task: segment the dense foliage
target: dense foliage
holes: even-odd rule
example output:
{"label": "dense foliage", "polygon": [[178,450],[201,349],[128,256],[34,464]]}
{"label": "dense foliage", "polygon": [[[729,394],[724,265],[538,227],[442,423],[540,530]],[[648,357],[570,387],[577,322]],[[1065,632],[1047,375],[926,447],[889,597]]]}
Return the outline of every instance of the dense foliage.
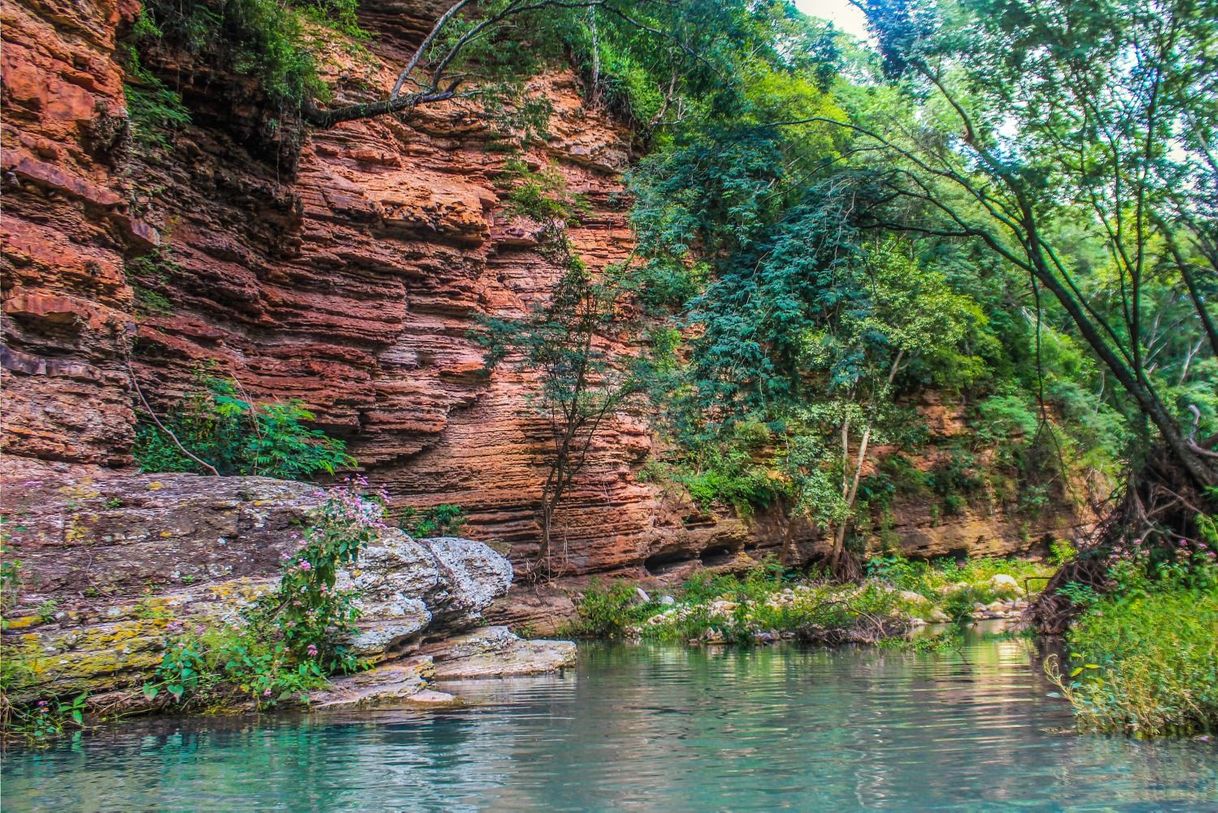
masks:
{"label": "dense foliage", "polygon": [[1206,519],[1209,537],[1204,544],[1182,546],[1173,560],[1150,564],[1144,552],[1116,565],[1110,573],[1117,585],[1103,597],[1081,585],[1069,585],[1068,594],[1087,609],[1068,634],[1068,673],[1063,675],[1051,672],[1074,707],[1080,727],[1085,730],[1131,734],[1140,737],[1174,734],[1212,733],[1218,730],[1218,560],[1218,526]]}
{"label": "dense foliage", "polygon": [[201,472],[205,470],[199,461],[206,462],[220,475],[258,475],[288,479],[306,479],[320,473],[333,474],[340,469],[355,465],[355,460],[345,452],[345,442],[305,425],[315,417],[297,400],[256,403],[241,394],[235,381],[203,374],[199,378],[199,388],[174,406],[163,419],[145,420],[138,425],[134,455],[141,470],[147,472]]}
{"label": "dense foliage", "polygon": [[[127,95],[131,114],[138,124],[148,124],[149,102],[185,113],[162,82],[141,65],[140,54],[166,48],[179,49],[194,58],[257,80],[260,91],[274,106],[286,111],[297,110],[308,100],[328,97],[329,89],[319,77],[315,53],[323,37],[339,34],[357,43],[367,38],[356,21],[357,4],[351,0],[305,0],[285,4],[270,0],[190,0],[183,2],[147,0],[131,28],[124,45],[129,77]],[[184,120],[175,116],[163,123],[180,124]]]}
{"label": "dense foliage", "polygon": [[866,578],[859,584],[843,584],[826,578],[789,571],[771,560],[742,574],[711,574],[699,570],[667,599],[648,595],[632,584],[621,580],[606,586],[593,582],[582,594],[577,605],[578,618],[568,632],[573,635],[602,638],[631,637],[679,641],[752,643],[791,638],[818,643],[871,642],[902,635],[925,621],[969,621],[976,613],[1016,613],[1029,578],[1044,579],[1049,568],[1034,562],[1010,559],[978,559],[959,564],[951,561],[932,565],[892,555],[872,560]]}
{"label": "dense foliage", "polygon": [[[684,483],[699,502],[759,506],[780,502],[829,528],[837,556],[862,542],[896,496],[925,493],[943,515],[981,501],[1029,516],[1056,502],[1101,502],[1132,470],[1142,472],[1153,447],[1164,448],[1202,503],[1215,430],[1218,363],[1209,302],[1214,297],[1213,206],[1206,193],[1214,183],[1210,105],[1215,39],[1212,10],[1206,3],[1122,3],[1102,8],[969,1],[873,3],[868,9],[881,54],[860,48],[780,4],[718,7],[716,25],[750,31],[739,52],[722,43],[702,54],[720,78],[715,82],[682,84],[663,115],[650,152],[632,172],[640,300],[658,318],[668,317],[676,338],[660,347],[677,361],[660,395],[673,452],[647,473]],[[931,439],[923,412],[910,408],[931,395],[961,404],[972,433]],[[1164,509],[1161,543],[1197,536],[1188,518]],[[878,444],[889,457],[872,468],[867,455]],[[625,36],[612,47],[634,49],[638,38]]]}

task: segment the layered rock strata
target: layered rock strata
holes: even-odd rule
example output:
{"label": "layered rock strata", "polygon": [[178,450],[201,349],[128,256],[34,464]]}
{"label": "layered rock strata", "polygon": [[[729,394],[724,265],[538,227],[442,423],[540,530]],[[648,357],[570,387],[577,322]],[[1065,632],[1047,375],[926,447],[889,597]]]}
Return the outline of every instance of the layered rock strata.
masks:
{"label": "layered rock strata", "polygon": [[[485,316],[518,316],[546,297],[559,273],[538,251],[540,224],[512,212],[503,180],[505,131],[485,112],[462,101],[420,108],[407,116],[346,123],[326,131],[268,134],[268,114],[249,81],[170,52],[148,54],[145,63],[181,95],[193,118],[161,147],[134,140],[124,95],[119,35],[139,11],[133,0],[82,0],[72,3],[14,0],[3,5],[3,309],[4,471],[16,476],[36,461],[128,471],[139,395],[161,410],[193,387],[200,367],[236,378],[254,399],[301,398],[327,430],[346,438],[371,480],[388,491],[394,507],[459,503],[471,517],[463,533],[504,547],[518,564],[535,558],[548,427],[529,402],[536,382],[507,367],[488,375],[471,333]],[[639,480],[637,471],[654,446],[646,419],[622,413],[606,423],[557,516],[557,566],[574,578],[596,573],[675,580],[693,568],[753,560],[772,552],[798,562],[816,550],[817,533],[775,510],[745,522],[727,513],[700,511],[681,494]],[[575,249],[595,271],[629,258],[633,243],[621,174],[630,160],[630,133],[600,110],[586,107],[574,74],[556,70],[533,79],[527,93],[550,104],[549,137],[516,155],[534,169],[557,173],[588,206],[569,233]],[[371,54],[353,55],[336,43],[321,62],[340,102],[390,85],[399,65],[439,12],[430,0],[387,4],[374,0],[360,5],[365,26],[375,35]],[[1069,525],[1056,516],[1021,520],[982,510],[959,519],[934,517],[915,501],[894,510],[895,530],[918,555],[1024,552]],[[549,607],[522,594],[516,618],[539,618]],[[117,555],[106,567],[143,574],[143,564]],[[605,338],[620,353],[636,352],[632,336]]]}

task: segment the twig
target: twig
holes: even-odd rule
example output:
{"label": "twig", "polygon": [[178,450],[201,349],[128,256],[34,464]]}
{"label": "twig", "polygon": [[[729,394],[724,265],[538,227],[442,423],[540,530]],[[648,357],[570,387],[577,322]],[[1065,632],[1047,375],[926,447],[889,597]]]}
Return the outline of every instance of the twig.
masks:
{"label": "twig", "polygon": [[181,442],[174,433],[164,425],[153,410],[144,396],[136,378],[129,355],[125,359],[131,382],[144,408],[158,428],[166,434],[183,454],[207,470],[214,476],[220,476],[216,468],[189,451]]}

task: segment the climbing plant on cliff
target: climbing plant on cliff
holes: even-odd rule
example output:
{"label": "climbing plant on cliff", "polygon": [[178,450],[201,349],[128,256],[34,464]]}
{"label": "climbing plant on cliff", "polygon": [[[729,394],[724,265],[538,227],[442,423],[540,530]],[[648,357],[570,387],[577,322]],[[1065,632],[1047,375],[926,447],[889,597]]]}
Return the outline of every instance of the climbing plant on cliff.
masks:
{"label": "climbing plant on cliff", "polygon": [[137,429],[133,453],[142,472],[206,472],[222,475],[254,475],[301,480],[320,473],[335,474],[339,469],[353,467],[356,462],[346,451],[345,442],[304,425],[315,417],[299,400],[256,403],[241,393],[236,380],[219,378],[202,373],[197,378],[198,388],[173,406],[163,419],[146,408]]}

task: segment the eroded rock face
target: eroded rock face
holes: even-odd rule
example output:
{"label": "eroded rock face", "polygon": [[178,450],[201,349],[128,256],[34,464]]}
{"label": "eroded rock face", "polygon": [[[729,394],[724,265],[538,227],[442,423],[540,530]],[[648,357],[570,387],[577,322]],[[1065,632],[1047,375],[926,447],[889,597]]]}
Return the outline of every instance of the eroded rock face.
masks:
{"label": "eroded rock face", "polygon": [[[172,475],[40,478],[6,484],[6,560],[20,563],[20,588],[6,617],[12,620],[4,636],[7,657],[17,653],[33,672],[23,692],[32,696],[119,690],[138,685],[159,661],[167,635],[238,620],[241,609],[277,584],[283,558],[294,552],[310,512],[327,498],[316,486],[254,477],[221,478]],[[462,539],[414,540],[399,530],[387,530],[365,548],[356,567],[339,575],[339,586],[361,590],[359,632],[352,642],[362,657],[375,662],[390,658],[429,638],[442,637],[474,626],[491,602],[507,593],[512,577],[511,564],[484,544]]]}
{"label": "eroded rock face", "polygon": [[359,591],[360,632],[351,643],[362,656],[377,658],[426,632],[461,630],[479,622],[484,610],[497,598],[506,594],[512,582],[512,568],[507,560],[482,543],[455,537],[414,540],[400,530],[382,532],[377,541],[363,548],[357,567],[340,575],[337,587]]}
{"label": "eroded rock face", "polygon": [[[549,291],[560,273],[537,252],[540,224],[508,211],[498,176],[508,156],[494,148],[497,124],[463,104],[422,107],[404,121],[389,117],[308,133],[291,165],[259,138],[246,82],[198,64],[176,65],[166,53],[145,61],[179,89],[194,118],[167,151],[141,147],[128,139],[121,69],[115,55],[116,33],[137,7],[90,0],[71,6],[16,0],[6,5],[5,106],[4,330],[5,448],[10,456],[114,467],[129,466],[135,395],[124,355],[131,347],[132,369],[143,393],[160,408],[194,386],[194,370],[205,361],[238,379],[253,398],[303,398],[329,431],[346,436],[369,476],[399,504],[459,503],[471,517],[466,533],[511,547],[514,561],[533,557],[539,538],[537,513],[549,430],[527,403],[532,382],[510,369],[486,375],[482,353],[469,336],[482,317],[521,315]],[[633,476],[653,444],[647,424],[623,414],[608,422],[559,515],[570,572],[635,571],[658,548],[700,550],[740,536],[738,522],[685,523],[690,505],[666,505],[657,489]],[[550,139],[521,156],[536,169],[552,167],[590,207],[569,235],[593,270],[625,259],[633,247],[621,177],[630,157],[630,133],[599,111],[585,109],[574,74],[557,71],[534,79],[529,92],[551,103]],[[353,77],[383,88],[439,12],[430,0],[364,5],[364,23],[376,36],[376,61],[355,64],[336,47],[330,73],[342,102]],[[633,336],[610,341],[619,352],[633,352]],[[153,293],[170,307],[147,307]]]}

